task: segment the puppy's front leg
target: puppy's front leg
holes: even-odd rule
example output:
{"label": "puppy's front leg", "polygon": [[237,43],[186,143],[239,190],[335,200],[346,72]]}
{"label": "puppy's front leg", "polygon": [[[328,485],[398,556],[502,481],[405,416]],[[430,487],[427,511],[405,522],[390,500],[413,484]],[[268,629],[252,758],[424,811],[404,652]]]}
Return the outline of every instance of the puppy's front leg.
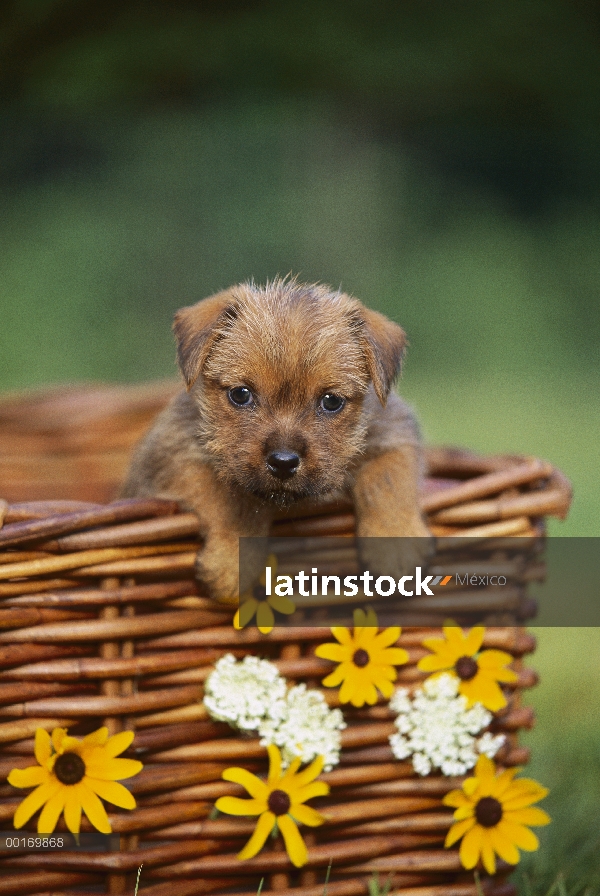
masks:
{"label": "puppy's front leg", "polygon": [[169,485],[169,493],[173,496],[185,496],[185,503],[200,519],[200,533],[205,541],[196,558],[196,576],[208,589],[211,596],[224,603],[234,603],[240,592],[249,587],[253,578],[259,574],[263,558],[257,550],[254,566],[251,558],[243,566],[249,580],[239,582],[239,538],[268,536],[272,513],[270,509],[235,493],[217,479],[211,467],[207,465],[195,465],[193,469],[178,471]]}
{"label": "puppy's front leg", "polygon": [[[426,560],[431,552],[431,537],[420,511],[418,489],[420,474],[420,463],[419,450],[416,446],[408,444],[389,449],[366,459],[359,468],[355,477],[353,492],[361,561],[371,572],[398,577]],[[394,544],[379,540],[394,537],[402,540]]]}

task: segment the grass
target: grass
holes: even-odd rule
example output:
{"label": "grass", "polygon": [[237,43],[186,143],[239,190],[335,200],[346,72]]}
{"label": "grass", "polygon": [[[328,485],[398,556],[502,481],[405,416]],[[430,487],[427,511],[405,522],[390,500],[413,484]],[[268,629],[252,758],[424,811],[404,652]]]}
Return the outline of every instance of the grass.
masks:
{"label": "grass", "polygon": [[587,892],[589,896],[600,892],[600,630],[590,628],[534,629],[539,647],[529,663],[540,672],[541,684],[526,698],[536,709],[537,726],[522,738],[532,750],[532,759],[526,772],[550,788],[550,794],[543,803],[553,820],[551,825],[539,831],[541,846],[539,851],[523,858],[516,876],[520,892],[527,896],[542,896],[553,888],[561,896]]}

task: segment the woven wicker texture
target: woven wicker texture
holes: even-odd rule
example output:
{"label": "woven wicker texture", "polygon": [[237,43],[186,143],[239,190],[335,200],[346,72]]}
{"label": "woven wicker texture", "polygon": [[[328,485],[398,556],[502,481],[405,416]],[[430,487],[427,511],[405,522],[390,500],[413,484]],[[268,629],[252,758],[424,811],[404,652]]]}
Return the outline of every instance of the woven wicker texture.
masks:
{"label": "woven wicker texture", "polygon": [[[333,862],[329,896],[353,896],[366,893],[371,872],[394,873],[393,888],[415,896],[477,896],[473,875],[461,868],[457,848],[442,848],[453,815],[440,801],[461,779],[416,776],[410,763],[394,760],[388,741],[394,718],[384,702],[370,708],[346,709],[340,765],[321,777],[331,785],[331,796],[313,802],[328,814],[327,824],[304,835],[309,849],[309,863],[298,873],[277,841],[246,863],[235,858],[253,828],[253,820],[209,816],[218,795],[244,795],[242,788],[222,781],[221,772],[233,763],[264,775],[267,755],[256,739],[238,735],[227,725],[211,721],[202,703],[203,683],[218,658],[229,651],[239,658],[249,653],[271,658],[290,681],[304,681],[317,689],[330,664],[313,656],[315,645],[331,639],[328,627],[277,628],[267,637],[252,628],[236,633],[231,624],[232,614],[208,600],[192,577],[199,528],[195,517],[170,502],[151,500],[102,503],[121,477],[131,445],[173,387],[162,390],[82,390],[0,406],[3,428],[0,455],[7,482],[0,518],[0,781],[13,769],[33,765],[33,736],[37,727],[67,726],[78,736],[106,724],[112,734],[127,728],[137,733],[127,756],[143,760],[144,770],[126,784],[138,800],[135,811],[108,810],[113,829],[120,837],[120,850],[109,853],[21,853],[0,859],[0,896],[50,893],[133,892],[134,872],[144,863],[141,891],[145,896],[189,895],[216,892],[254,894],[263,875],[266,888],[306,896],[321,896],[326,867]],[[457,534],[487,536],[497,559],[521,563],[524,583],[534,576],[545,514],[566,515],[570,498],[568,482],[548,464],[528,457],[480,457],[456,450],[430,449],[422,504],[442,552],[445,536]],[[536,683],[535,673],[524,665],[523,657],[534,649],[534,639],[517,625],[497,625],[487,631],[484,645],[511,652],[519,680],[509,688],[508,707],[492,726],[508,738],[497,759],[503,765],[524,764],[529,752],[518,744],[518,731],[534,723],[531,710],[521,705],[521,692]],[[409,652],[409,662],[398,670],[398,683],[412,688],[425,677],[415,666],[424,652],[421,643],[465,596],[455,591],[435,614],[402,631],[398,644]],[[353,535],[353,509],[337,505],[298,519],[280,519],[273,527],[276,535]],[[8,831],[23,793],[0,783],[0,827]],[[500,863],[497,879],[484,881],[486,892],[499,896],[514,892],[504,878],[510,869]],[[337,690],[323,689],[329,706],[337,706]],[[519,535],[520,558],[509,549],[512,535]],[[105,398],[90,410],[85,399],[103,394]],[[62,463],[65,476],[52,479]],[[81,831],[93,830],[84,818]],[[99,503],[80,503],[85,495]]]}

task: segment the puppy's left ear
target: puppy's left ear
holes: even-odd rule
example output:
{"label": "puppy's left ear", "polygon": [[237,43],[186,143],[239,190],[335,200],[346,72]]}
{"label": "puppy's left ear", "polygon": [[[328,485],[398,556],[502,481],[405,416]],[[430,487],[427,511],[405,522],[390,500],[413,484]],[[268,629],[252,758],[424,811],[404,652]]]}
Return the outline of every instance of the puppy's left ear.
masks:
{"label": "puppy's left ear", "polygon": [[224,291],[199,302],[192,306],[180,309],[175,315],[173,329],[176,338],[178,363],[188,391],[200,375],[211,348],[228,320],[235,317],[235,303],[231,292]]}
{"label": "puppy's left ear", "polygon": [[407,343],[407,336],[401,327],[383,315],[370,309],[362,308],[360,314],[362,321],[362,340],[369,373],[376,393],[382,405],[385,405],[388,396],[394,382],[400,374],[402,361]]}

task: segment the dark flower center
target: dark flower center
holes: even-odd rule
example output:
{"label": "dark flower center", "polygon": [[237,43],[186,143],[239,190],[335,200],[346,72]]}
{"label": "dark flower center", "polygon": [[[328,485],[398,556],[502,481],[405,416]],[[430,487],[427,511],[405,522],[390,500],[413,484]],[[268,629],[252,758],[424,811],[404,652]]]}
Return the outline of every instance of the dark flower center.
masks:
{"label": "dark flower center", "polygon": [[474,678],[478,671],[478,664],[471,656],[462,656],[455,662],[455,671],[459,678],[464,681],[468,681]]}
{"label": "dark flower center", "polygon": [[86,769],[84,761],[77,753],[71,752],[66,752],[57,757],[54,766],[54,773],[60,782],[66,785],[74,785],[80,782],[85,775]]}
{"label": "dark flower center", "polygon": [[264,601],[267,597],[266,590],[265,586],[260,584],[256,584],[253,588],[252,592],[255,599],[259,601]]}
{"label": "dark flower center", "polygon": [[485,797],[480,799],[476,806],[475,813],[476,819],[479,824],[486,828],[490,828],[496,826],[500,821],[503,815],[503,811],[501,803],[496,799],[492,797]]}
{"label": "dark flower center", "polygon": [[361,648],[356,650],[353,656],[352,660],[356,667],[362,668],[366,666],[369,662],[370,657],[367,651]]}
{"label": "dark flower center", "polygon": [[288,794],[281,790],[275,790],[269,795],[268,802],[268,807],[271,812],[277,816],[279,816],[287,814],[291,806],[291,802]]}

